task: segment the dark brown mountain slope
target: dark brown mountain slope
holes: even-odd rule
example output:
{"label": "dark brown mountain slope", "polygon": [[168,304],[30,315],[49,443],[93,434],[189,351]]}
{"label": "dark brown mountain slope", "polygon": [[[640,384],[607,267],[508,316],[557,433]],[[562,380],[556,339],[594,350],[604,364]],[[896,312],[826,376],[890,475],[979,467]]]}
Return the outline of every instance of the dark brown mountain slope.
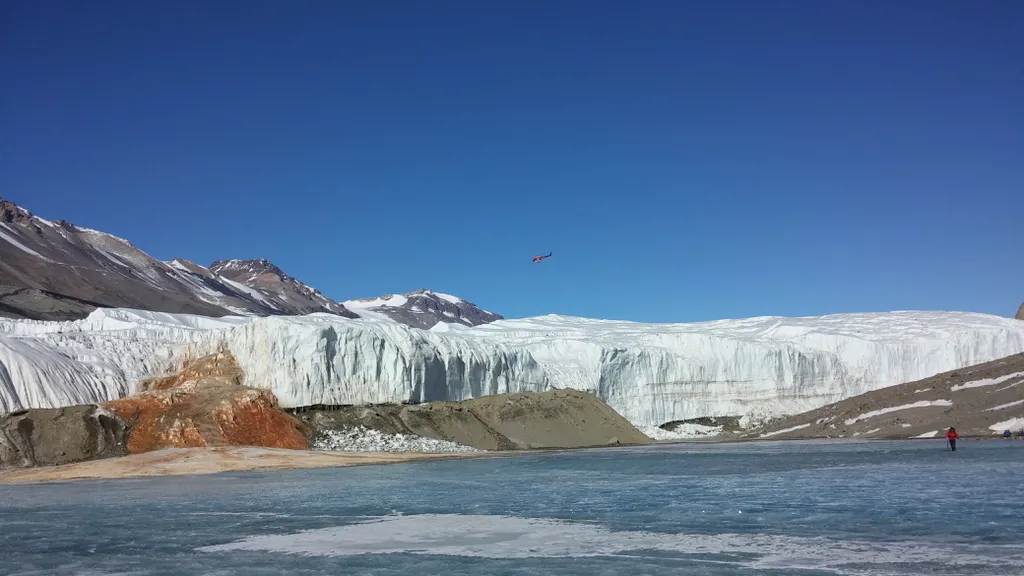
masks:
{"label": "dark brown mountain slope", "polygon": [[[137,308],[154,311],[222,316],[227,314],[280,315],[326,312],[351,317],[356,316],[341,305],[312,290],[273,267],[278,277],[278,285],[268,291],[223,277],[208,269],[181,259],[165,262],[153,258],[127,241],[103,232],[76,226],[64,221],[49,222],[10,202],[0,200],[0,285],[12,287],[0,295],[0,315],[41,319],[65,319],[84,316],[97,306]],[[14,293],[12,289],[27,289],[31,292]]]}
{"label": "dark brown mountain slope", "polygon": [[62,221],[50,222],[9,201],[0,200],[0,317],[24,318],[38,320],[70,320],[84,317],[98,307],[124,307],[163,312],[221,316],[232,314],[265,316],[328,313],[350,318],[367,317],[382,318],[420,328],[429,328],[441,322],[474,326],[503,318],[457,297],[424,289],[399,296],[349,301],[357,312],[290,276],[266,259],[216,261],[208,268],[183,259],[158,261],[122,238]]}

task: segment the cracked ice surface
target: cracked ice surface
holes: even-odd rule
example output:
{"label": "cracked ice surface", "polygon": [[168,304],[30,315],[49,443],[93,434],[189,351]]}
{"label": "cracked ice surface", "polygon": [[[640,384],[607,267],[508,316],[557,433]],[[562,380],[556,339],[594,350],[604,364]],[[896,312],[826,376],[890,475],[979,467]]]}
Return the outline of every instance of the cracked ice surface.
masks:
{"label": "cracked ice surface", "polygon": [[[669,421],[709,416],[745,416],[747,420],[801,412],[865,392],[1024,351],[1024,322],[985,314],[954,312],[906,312],[847,314],[799,318],[766,317],[683,324],[658,324],[578,318],[554,315],[496,322],[475,327],[441,324],[425,331],[382,319],[348,319],[332,315],[211,318],[103,308],[76,322],[0,321],[0,408],[48,407],[112,399],[134,391],[140,378],[176,369],[184,358],[224,350],[234,354],[245,372],[247,385],[273,390],[283,406],[457,400],[491,394],[564,388],[591,391],[637,426],[656,426]],[[32,350],[18,351],[18,343],[31,342]]]}

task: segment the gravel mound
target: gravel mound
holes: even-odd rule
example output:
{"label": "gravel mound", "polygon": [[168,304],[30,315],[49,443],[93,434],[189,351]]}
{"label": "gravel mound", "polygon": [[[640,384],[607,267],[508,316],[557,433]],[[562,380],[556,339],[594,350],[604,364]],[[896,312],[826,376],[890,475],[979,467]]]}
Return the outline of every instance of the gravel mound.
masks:
{"label": "gravel mound", "polygon": [[567,389],[484,396],[457,402],[434,402],[417,405],[368,405],[297,411],[296,415],[316,431],[370,429],[389,435],[437,440],[488,451],[571,448],[646,444],[653,441],[593,394]]}
{"label": "gravel mound", "polygon": [[721,435],[723,431],[723,426],[709,426],[692,423],[679,424],[674,430],[668,430],[655,426],[643,427],[639,429],[646,435],[656,440],[674,440],[689,439],[713,437]]}
{"label": "gravel mound", "polygon": [[311,442],[311,449],[322,451],[355,452],[404,452],[429,453],[484,452],[483,450],[448,441],[407,434],[389,434],[362,426],[341,430],[321,430]]}
{"label": "gravel mound", "polygon": [[115,414],[102,407],[93,404],[54,409],[27,409],[0,416],[0,469],[41,466],[53,466],[122,456],[128,453],[127,444],[130,425]]}

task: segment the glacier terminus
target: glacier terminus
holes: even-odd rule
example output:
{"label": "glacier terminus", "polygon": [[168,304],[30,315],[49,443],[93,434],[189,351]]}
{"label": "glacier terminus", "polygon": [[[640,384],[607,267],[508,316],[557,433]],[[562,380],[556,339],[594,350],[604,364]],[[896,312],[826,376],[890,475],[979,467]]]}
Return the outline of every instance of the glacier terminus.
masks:
{"label": "glacier terminus", "polygon": [[740,416],[742,423],[809,410],[865,392],[1024,352],[1024,321],[978,313],[934,311],[836,314],[816,317],[770,317],[669,324],[603,320],[555,315],[496,321],[476,326],[442,322],[424,330],[383,317],[349,318],[323,312],[299,316],[204,316],[101,307],[84,319],[64,322],[0,319],[0,412],[108,401],[134,393],[141,379],[174,371],[188,359],[223,350],[234,354],[246,374],[246,385],[271,390],[285,407],[459,400],[486,395],[567,387],[593,393],[637,426],[656,426],[673,421],[712,416]]}

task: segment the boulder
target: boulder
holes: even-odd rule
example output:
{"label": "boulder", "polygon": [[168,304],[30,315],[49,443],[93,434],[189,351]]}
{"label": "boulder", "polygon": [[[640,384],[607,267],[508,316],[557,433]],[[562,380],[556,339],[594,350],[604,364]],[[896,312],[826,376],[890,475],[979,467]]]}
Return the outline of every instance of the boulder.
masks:
{"label": "boulder", "polygon": [[123,419],[105,408],[94,405],[80,405],[54,409],[36,409],[20,410],[0,417],[0,468],[18,467],[51,466],[126,455],[130,425]]}

